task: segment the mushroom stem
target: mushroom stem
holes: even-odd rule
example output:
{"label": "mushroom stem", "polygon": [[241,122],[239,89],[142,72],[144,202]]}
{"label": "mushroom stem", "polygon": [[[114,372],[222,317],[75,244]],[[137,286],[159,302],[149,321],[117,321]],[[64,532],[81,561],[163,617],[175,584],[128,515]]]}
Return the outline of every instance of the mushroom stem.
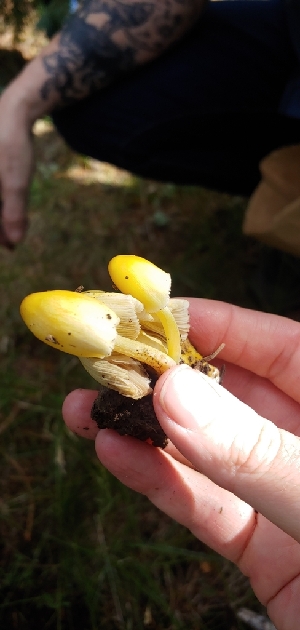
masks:
{"label": "mushroom stem", "polygon": [[135,340],[130,339],[117,335],[114,345],[114,351],[133,358],[152,367],[159,375],[175,365],[175,361],[165,353],[160,351],[155,348]]}
{"label": "mushroom stem", "polygon": [[216,367],[210,364],[208,361],[214,358],[223,348],[225,344],[221,344],[215,352],[208,356],[204,356],[199,353],[192,344],[188,338],[182,343],[181,350],[182,348],[181,357],[181,363],[185,363],[195,369],[197,369],[205,374],[210,377],[217,380],[217,382],[221,382],[222,378],[222,369],[221,371]]}
{"label": "mushroom stem", "polygon": [[167,343],[168,354],[175,362],[177,364],[179,363],[181,354],[181,342],[179,330],[174,316],[167,306],[162,309],[156,312],[155,315],[160,321],[164,329]]}

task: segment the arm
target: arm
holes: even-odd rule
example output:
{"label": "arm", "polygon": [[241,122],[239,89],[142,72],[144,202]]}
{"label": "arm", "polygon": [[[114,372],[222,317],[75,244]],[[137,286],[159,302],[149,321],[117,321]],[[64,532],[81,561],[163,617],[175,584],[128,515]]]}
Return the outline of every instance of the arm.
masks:
{"label": "arm", "polygon": [[67,20],[62,30],[10,85],[0,99],[0,177],[2,204],[2,242],[15,243],[22,239],[26,226],[25,213],[26,201],[33,165],[33,157],[31,141],[31,127],[36,119],[51,112],[54,108],[67,105],[78,99],[84,98],[159,55],[178,39],[191,27],[198,16],[205,0],[86,0],[74,15]]}
{"label": "arm", "polygon": [[26,110],[28,120],[31,124],[36,118],[49,112],[55,107],[68,104],[75,100],[83,98],[111,83],[120,76],[153,59],[159,55],[178,39],[191,27],[199,13],[204,0],[154,0],[150,1],[132,0],[86,0],[74,15],[69,18],[61,31],[42,52],[38,57],[29,64],[17,79],[13,86],[18,99]]}

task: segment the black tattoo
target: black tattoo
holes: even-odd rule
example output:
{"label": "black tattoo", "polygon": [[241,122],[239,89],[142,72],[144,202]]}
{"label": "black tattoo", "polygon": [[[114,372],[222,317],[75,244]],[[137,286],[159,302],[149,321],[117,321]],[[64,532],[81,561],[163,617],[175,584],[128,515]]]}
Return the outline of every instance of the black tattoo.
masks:
{"label": "black tattoo", "polygon": [[199,0],[154,0],[148,1],[126,0],[84,0],[76,13],[67,20],[60,34],[58,49],[54,52],[43,56],[42,61],[48,77],[41,90],[41,97],[47,101],[54,92],[59,95],[61,104],[66,104],[89,95],[110,83],[123,74],[158,55],[180,36],[192,22],[199,6]]}

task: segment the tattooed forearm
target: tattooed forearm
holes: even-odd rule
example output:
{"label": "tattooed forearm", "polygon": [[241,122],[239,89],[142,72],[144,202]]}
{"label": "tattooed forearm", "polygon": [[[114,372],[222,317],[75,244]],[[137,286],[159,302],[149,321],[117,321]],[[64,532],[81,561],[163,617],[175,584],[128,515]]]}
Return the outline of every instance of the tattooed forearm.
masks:
{"label": "tattooed forearm", "polygon": [[57,48],[50,54],[42,55],[43,66],[48,77],[41,88],[41,95],[44,100],[49,100],[55,92],[62,105],[84,97],[114,81],[117,77],[152,59],[163,52],[168,46],[179,38],[193,23],[204,0],[152,0],[143,2],[138,0],[85,0],[75,14],[68,19],[60,34]]}

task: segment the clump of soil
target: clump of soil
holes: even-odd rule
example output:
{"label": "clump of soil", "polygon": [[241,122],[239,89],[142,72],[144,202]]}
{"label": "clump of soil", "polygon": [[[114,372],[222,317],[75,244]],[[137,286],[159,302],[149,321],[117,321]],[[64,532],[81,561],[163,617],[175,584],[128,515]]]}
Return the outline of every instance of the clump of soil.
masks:
{"label": "clump of soil", "polygon": [[138,401],[124,396],[110,389],[103,388],[99,393],[97,398],[94,403],[91,412],[91,416],[96,422],[100,429],[108,428],[116,431],[121,435],[128,435],[136,438],[142,441],[146,441],[157,447],[164,448],[166,447],[168,440],[158,421],[154,411],[152,394],[144,397]]}

